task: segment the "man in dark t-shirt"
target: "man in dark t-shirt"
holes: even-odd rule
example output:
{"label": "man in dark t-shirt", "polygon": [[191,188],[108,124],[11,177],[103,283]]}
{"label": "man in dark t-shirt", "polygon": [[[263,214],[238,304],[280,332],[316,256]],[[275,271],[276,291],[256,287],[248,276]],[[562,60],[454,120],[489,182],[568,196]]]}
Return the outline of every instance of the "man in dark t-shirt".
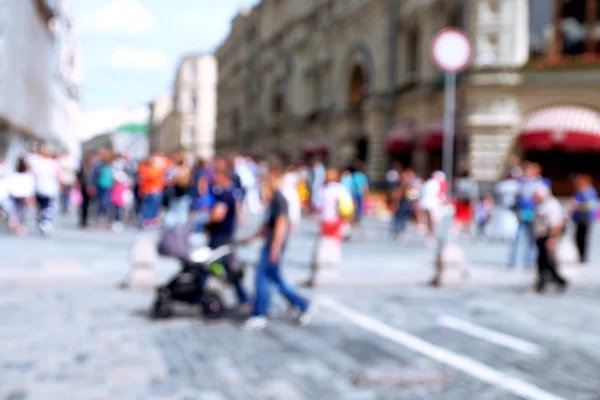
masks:
{"label": "man in dark t-shirt", "polygon": [[283,278],[281,271],[281,263],[288,236],[290,224],[288,212],[288,204],[280,189],[282,183],[283,171],[278,165],[270,166],[268,177],[271,195],[264,224],[257,232],[245,241],[247,243],[256,238],[264,237],[265,242],[256,271],[256,280],[255,299],[252,313],[245,326],[248,329],[261,329],[267,326],[267,317],[270,300],[269,282],[275,284],[281,293],[287,300],[293,308],[300,312],[297,322],[302,325],[309,323],[309,302],[297,294]]}
{"label": "man in dark t-shirt", "polygon": [[[226,168],[216,168],[214,172],[214,184],[212,189],[215,201],[206,229],[210,235],[209,246],[212,250],[223,245],[232,243],[235,233],[237,225],[237,201],[231,180],[231,171]],[[242,284],[239,266],[232,253],[220,260],[230,276],[230,281],[234,284],[239,301],[242,306],[248,304],[248,296]],[[201,284],[204,285],[208,276],[203,274]]]}

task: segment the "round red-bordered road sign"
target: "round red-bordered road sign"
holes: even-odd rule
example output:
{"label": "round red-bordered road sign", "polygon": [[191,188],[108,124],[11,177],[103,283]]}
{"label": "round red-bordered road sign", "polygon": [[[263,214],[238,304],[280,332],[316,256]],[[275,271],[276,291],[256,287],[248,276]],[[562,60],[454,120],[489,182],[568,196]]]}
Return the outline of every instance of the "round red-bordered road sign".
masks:
{"label": "round red-bordered road sign", "polygon": [[471,61],[472,55],[472,45],[466,33],[460,29],[454,28],[445,28],[439,32],[433,40],[431,46],[431,54],[433,61],[438,68],[443,71],[449,73],[456,73],[466,69]]}

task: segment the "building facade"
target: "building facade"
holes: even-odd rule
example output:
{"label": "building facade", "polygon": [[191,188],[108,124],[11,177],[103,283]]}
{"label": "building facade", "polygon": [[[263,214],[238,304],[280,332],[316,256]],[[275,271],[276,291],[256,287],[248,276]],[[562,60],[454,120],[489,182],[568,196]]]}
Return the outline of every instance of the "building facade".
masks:
{"label": "building facade", "polygon": [[[213,55],[204,54],[200,55],[187,56],[182,59],[177,69],[173,91],[173,110],[165,119],[167,132],[163,136],[170,135],[170,130],[175,129],[174,134],[164,140],[169,151],[178,150],[186,150],[191,154],[205,158],[212,158],[214,154],[214,142],[216,125],[217,67],[216,60]],[[168,151],[165,147],[160,151]]]}
{"label": "building facade", "polygon": [[167,151],[168,152],[173,151],[172,146],[168,141],[171,140],[176,143],[173,144],[176,148],[179,144],[175,134],[176,130],[171,130],[172,124],[167,124],[167,118],[170,117],[173,111],[173,97],[170,95],[163,95],[158,97],[150,103],[150,114],[149,123],[150,127],[149,134],[149,144],[151,152]]}
{"label": "building facade", "polygon": [[[567,136],[572,131],[595,138],[599,94],[600,76],[596,68],[598,49],[598,0],[568,2],[548,0],[315,0],[263,0],[258,6],[240,13],[232,22],[230,35],[216,52],[219,64],[217,150],[249,152],[264,156],[278,155],[295,160],[319,155],[335,166],[358,160],[365,161],[372,180],[380,180],[393,160],[412,165],[424,175],[442,167],[443,107],[443,77],[430,60],[430,42],[441,28],[453,26],[465,30],[472,39],[474,55],[469,70],[459,75],[458,104],[456,118],[456,169],[468,169],[480,181],[491,181],[499,178],[509,154],[520,154],[543,161],[548,152],[563,151],[569,146],[553,142],[542,150],[531,146],[535,125],[537,111],[545,111],[558,119],[545,128],[552,138]],[[567,120],[577,119],[576,115],[585,115],[588,128],[570,127]],[[546,168],[560,180],[565,173]]]}
{"label": "building facade", "polygon": [[58,148],[76,151],[78,147],[77,139],[77,121],[79,113],[78,74],[78,48],[74,39],[73,21],[69,18],[67,1],[24,0],[26,1],[5,1],[0,3],[0,74],[0,153],[11,161],[33,143],[46,143]]}

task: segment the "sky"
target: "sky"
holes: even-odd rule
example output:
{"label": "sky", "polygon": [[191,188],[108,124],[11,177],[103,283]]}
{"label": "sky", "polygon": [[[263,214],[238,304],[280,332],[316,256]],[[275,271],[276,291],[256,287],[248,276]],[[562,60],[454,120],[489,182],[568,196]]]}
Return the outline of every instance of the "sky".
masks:
{"label": "sky", "polygon": [[147,104],[154,98],[162,94],[170,93],[177,63],[184,54],[214,51],[227,35],[232,17],[242,8],[256,4],[258,0],[75,0],[71,2],[79,26],[83,69],[82,98],[82,136],[87,137],[126,122],[130,119],[140,120],[147,114]]}

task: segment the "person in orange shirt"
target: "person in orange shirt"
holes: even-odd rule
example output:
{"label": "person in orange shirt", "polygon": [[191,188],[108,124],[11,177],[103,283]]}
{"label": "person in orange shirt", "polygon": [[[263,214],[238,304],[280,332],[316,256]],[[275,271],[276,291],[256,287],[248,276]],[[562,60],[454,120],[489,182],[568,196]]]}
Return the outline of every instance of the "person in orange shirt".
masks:
{"label": "person in orange shirt", "polygon": [[158,218],[163,199],[165,186],[165,175],[168,164],[156,156],[152,156],[147,159],[142,161],[139,166],[140,192],[140,196],[142,201],[141,212],[141,224],[142,228],[148,228],[158,226],[159,222]]}

